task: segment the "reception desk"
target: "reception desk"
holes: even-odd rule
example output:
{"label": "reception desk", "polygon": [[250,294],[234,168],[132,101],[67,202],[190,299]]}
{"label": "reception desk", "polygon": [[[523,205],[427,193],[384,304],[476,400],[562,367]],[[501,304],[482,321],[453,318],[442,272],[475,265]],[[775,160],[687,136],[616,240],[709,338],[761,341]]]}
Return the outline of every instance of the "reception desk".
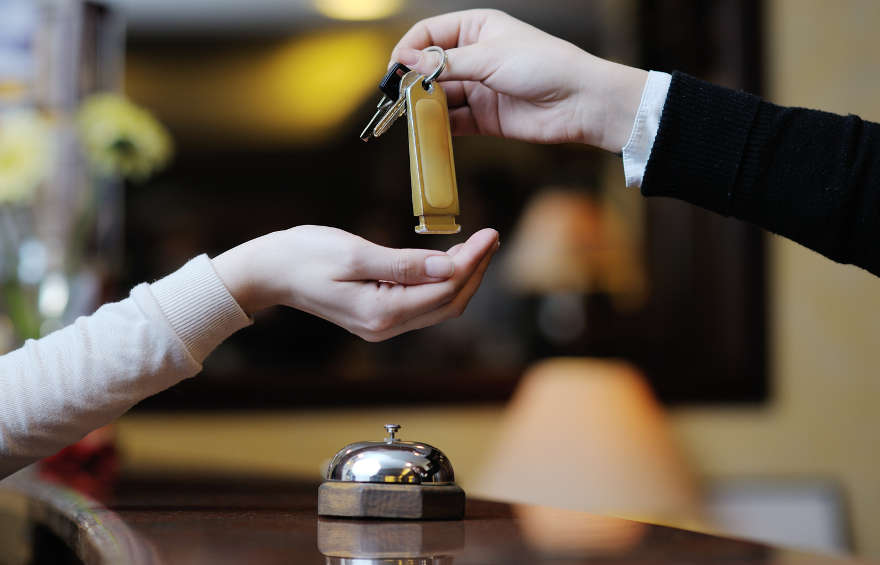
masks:
{"label": "reception desk", "polygon": [[316,516],[316,483],[236,477],[168,477],[126,477],[120,482],[112,499],[103,505],[69,490],[37,480],[19,477],[0,483],[0,538],[10,563],[49,563],[217,564],[240,563],[463,565],[468,564],[543,564],[569,565],[581,563],[650,564],[855,564],[852,560],[795,553],[757,544],[662,526],[576,512],[469,499],[464,521],[395,522],[324,519]]}

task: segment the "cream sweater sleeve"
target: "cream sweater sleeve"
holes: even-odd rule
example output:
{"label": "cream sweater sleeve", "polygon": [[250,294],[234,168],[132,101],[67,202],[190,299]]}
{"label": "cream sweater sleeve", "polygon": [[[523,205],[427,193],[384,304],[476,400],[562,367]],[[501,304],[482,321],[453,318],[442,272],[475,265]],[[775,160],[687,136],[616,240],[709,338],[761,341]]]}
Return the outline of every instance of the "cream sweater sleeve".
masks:
{"label": "cream sweater sleeve", "polygon": [[88,432],[115,419],[141,400],[198,373],[205,357],[228,336],[251,323],[220,280],[208,256],[200,255],[177,271],[151,285],[142,284],[134,288],[127,299],[102,306],[91,316],[79,318],[71,325],[38,340],[30,340],[21,348],[0,357],[0,479],[40,458],[54,453],[84,436]]}

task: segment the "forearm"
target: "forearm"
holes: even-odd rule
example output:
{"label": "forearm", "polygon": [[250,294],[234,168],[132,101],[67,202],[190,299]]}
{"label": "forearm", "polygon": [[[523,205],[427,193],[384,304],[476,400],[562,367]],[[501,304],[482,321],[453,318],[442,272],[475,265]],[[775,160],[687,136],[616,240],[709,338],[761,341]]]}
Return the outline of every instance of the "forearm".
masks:
{"label": "forearm", "polygon": [[172,275],[152,285],[138,285],[124,301],[103,306],[91,316],[79,318],[74,324],[39,340],[29,341],[20,349],[0,357],[0,478],[79,439],[90,431],[113,420],[141,400],[196,374],[205,356],[226,337],[249,322],[214,273],[207,258],[199,257]]}
{"label": "forearm", "polygon": [[642,186],[643,194],[676,197],[720,213],[741,218],[807,246],[837,261],[855,264],[880,275],[880,254],[876,250],[880,235],[880,126],[852,116],[845,117],[813,110],[779,107],[748,94],[722,88],[676,73],[672,82]]}

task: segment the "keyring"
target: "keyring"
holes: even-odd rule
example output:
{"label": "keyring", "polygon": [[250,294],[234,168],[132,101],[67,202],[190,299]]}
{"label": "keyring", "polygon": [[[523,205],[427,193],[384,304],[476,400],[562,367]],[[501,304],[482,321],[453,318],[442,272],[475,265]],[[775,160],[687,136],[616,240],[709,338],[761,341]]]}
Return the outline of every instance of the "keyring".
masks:
{"label": "keyring", "polygon": [[425,90],[428,90],[432,82],[438,78],[445,68],[447,63],[447,56],[444,49],[438,46],[429,46],[423,50],[426,51],[432,51],[440,53],[442,57],[441,61],[437,68],[426,78],[422,81],[422,85]]}

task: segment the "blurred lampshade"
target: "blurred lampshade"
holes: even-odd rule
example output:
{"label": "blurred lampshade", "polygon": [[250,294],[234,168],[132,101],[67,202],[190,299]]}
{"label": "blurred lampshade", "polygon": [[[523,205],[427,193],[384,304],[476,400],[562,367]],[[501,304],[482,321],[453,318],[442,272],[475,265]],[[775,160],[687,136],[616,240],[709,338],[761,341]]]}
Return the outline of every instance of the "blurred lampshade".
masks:
{"label": "blurred lampshade", "polygon": [[504,265],[507,277],[514,289],[523,292],[542,294],[604,292],[615,298],[622,298],[641,303],[646,291],[646,282],[639,253],[623,221],[610,206],[603,204],[584,189],[571,189],[560,187],[549,187],[539,191],[526,207],[516,227]]}
{"label": "blurred lampshade", "polygon": [[672,437],[663,412],[640,374],[626,363],[578,358],[558,358],[539,363],[527,372],[508,406],[498,439],[487,451],[487,458],[479,474],[468,487],[472,495],[513,502],[534,504],[641,519],[680,523],[697,518],[699,505],[696,485]]}

